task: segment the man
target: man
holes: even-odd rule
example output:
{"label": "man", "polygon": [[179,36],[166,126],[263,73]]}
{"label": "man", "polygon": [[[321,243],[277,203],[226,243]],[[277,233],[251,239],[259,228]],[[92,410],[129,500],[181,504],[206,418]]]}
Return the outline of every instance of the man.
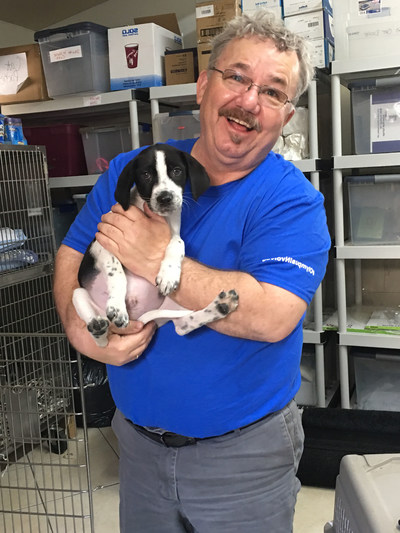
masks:
{"label": "man", "polygon": [[292,530],[294,508],[299,485],[296,473],[303,447],[303,434],[299,412],[293,399],[299,387],[303,315],[324,275],[330,243],[322,197],[293,165],[271,151],[283,127],[293,116],[295,103],[310,81],[312,72],[305,43],[261,10],[253,16],[243,15],[233,20],[214,41],[208,70],[200,73],[197,85],[197,100],[200,105],[201,136],[197,139],[170,143],[189,152],[206,168],[212,187],[195,202],[187,188],[182,216],[182,236],[187,246],[180,285],[172,298],[185,307],[198,310],[208,304],[221,290],[233,288],[239,293],[239,308],[231,315],[182,338],[177,336],[170,322],[154,333],[154,326],[131,323],[127,330],[111,333],[107,348],[97,348],[70,303],[82,254],[98,226],[97,240],[119,258],[126,268],[154,283],[170,234],[162,217],[132,207],[127,211],[114,204],[113,195],[118,174],[135,153],[122,154],[112,161],[108,173],[100,178],[57,254],[54,297],[71,343],[82,353],[107,363],[111,389],[118,409],[112,424],[120,443],[120,531],[146,533],[205,532],[288,533]]}

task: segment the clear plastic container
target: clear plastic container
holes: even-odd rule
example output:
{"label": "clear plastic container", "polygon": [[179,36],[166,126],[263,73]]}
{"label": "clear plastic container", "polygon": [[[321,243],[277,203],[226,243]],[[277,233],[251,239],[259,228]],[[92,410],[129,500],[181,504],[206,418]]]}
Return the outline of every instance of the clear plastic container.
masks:
{"label": "clear plastic container", "polygon": [[120,153],[130,151],[132,147],[130,128],[127,126],[119,127],[107,127],[99,128],[93,127],[80,129],[85,153],[86,162],[89,174],[94,174],[103,172],[108,169],[109,163],[112,159]]}
{"label": "clear plastic container", "polygon": [[34,40],[39,42],[48,93],[50,97],[55,97],[79,93],[91,95],[97,93],[108,92],[110,88],[110,82],[108,52],[108,36],[106,27],[88,22],[84,22],[62,27],[43,30],[34,33]]}
{"label": "clear plastic container", "polygon": [[195,138],[200,136],[200,124],[199,113],[198,109],[193,111],[186,111],[157,114],[154,118],[153,125],[154,129],[153,133],[154,137],[154,142],[164,142],[170,139],[180,140],[185,139]]}
{"label": "clear plastic container", "polygon": [[400,411],[400,357],[395,355],[380,354],[378,353],[367,357],[359,355],[354,355],[354,362],[357,400],[357,406],[359,409],[388,411]]}
{"label": "clear plastic container", "polygon": [[400,175],[389,175],[350,176],[344,179],[348,189],[349,201],[351,242],[354,244],[367,245],[400,244]]}

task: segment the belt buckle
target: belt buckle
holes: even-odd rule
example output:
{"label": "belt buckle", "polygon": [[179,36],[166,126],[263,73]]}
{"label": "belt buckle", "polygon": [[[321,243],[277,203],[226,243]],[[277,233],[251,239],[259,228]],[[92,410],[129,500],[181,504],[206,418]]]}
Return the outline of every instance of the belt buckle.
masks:
{"label": "belt buckle", "polygon": [[186,437],[179,435],[166,432],[160,435],[160,439],[163,444],[167,447],[181,447],[193,444],[196,442],[196,439],[192,437]]}

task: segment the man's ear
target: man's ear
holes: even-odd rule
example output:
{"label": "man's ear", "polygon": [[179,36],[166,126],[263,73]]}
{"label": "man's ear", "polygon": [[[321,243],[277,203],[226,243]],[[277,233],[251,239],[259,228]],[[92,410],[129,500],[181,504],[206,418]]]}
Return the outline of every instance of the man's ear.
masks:
{"label": "man's ear", "polygon": [[290,121],[293,116],[295,112],[295,108],[293,106],[293,109],[288,114],[285,119],[284,122],[283,126],[287,126],[285,125]]}
{"label": "man's ear", "polygon": [[200,105],[202,101],[205,90],[208,83],[208,71],[206,70],[202,70],[199,75],[197,82],[196,100],[198,105]]}

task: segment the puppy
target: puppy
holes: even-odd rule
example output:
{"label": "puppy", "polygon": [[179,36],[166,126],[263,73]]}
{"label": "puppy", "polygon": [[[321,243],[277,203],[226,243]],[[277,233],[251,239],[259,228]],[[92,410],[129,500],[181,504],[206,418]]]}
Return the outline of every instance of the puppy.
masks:
{"label": "puppy", "polygon": [[181,271],[181,263],[185,254],[184,243],[180,236],[181,211],[185,184],[188,179],[191,185],[192,195],[195,200],[209,187],[209,179],[204,167],[188,154],[168,145],[156,144],[145,149],[136,157],[126,165],[118,179],[114,198],[126,211],[132,204],[142,209],[145,202],[153,212],[166,218],[171,230],[171,237],[154,286],[146,280],[127,271],[115,257],[94,240],[88,248],[83,258],[78,275],[80,287],[75,290],[73,296],[73,303],[78,314],[85,322],[89,331],[98,345],[103,347],[108,344],[107,333],[110,322],[121,328],[126,327],[130,320],[139,320],[146,323],[154,319],[159,327],[169,320],[173,320],[176,332],[181,336],[206,324],[222,318],[238,307],[238,296],[235,290],[223,291],[204,309],[197,311],[186,310],[167,297],[179,286]]}

